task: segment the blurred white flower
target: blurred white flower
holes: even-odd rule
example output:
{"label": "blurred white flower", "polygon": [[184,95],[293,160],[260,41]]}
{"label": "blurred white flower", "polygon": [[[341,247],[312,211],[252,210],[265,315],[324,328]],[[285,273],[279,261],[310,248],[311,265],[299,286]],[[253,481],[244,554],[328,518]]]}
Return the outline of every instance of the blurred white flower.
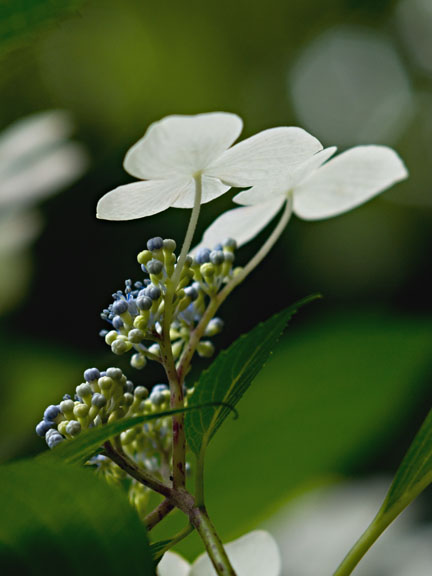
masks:
{"label": "blurred white flower", "polygon": [[[225,545],[225,549],[234,569],[238,576],[280,576],[281,562],[279,550],[273,537],[267,532],[260,530],[251,532]],[[158,576],[214,576],[216,573],[206,552],[197,558],[191,566],[178,554],[168,551],[163,557],[157,569]]]}
{"label": "blurred white flower", "polygon": [[87,156],[81,144],[67,140],[74,129],[69,114],[63,111],[54,110],[35,114],[17,121],[3,131],[0,135],[0,210],[19,209],[35,204],[39,200],[59,190],[69,184],[81,174],[87,165]]}
{"label": "blurred white flower", "polygon": [[288,199],[292,198],[294,213],[300,218],[306,220],[319,220],[333,217],[348,211],[367,201],[389,187],[407,177],[408,173],[401,159],[392,149],[382,146],[357,146],[326,162],[336,151],[335,147],[328,148],[317,153],[300,165],[281,175],[254,186],[234,197],[234,201],[244,206],[224,213],[207,229],[199,246],[212,246],[227,237],[233,237],[240,246],[249,241],[268,224]]}
{"label": "blurred white flower", "polygon": [[432,5],[430,0],[401,0],[396,7],[396,22],[401,32],[410,53],[418,66],[427,73],[432,74]]}
{"label": "blurred white flower", "polygon": [[27,247],[39,233],[43,222],[33,206],[40,200],[60,190],[82,174],[88,163],[87,155],[81,145],[68,140],[74,127],[67,112],[54,110],[38,113],[16,121],[0,134],[0,311],[12,306],[23,295],[30,271],[30,260],[25,252]]}
{"label": "blurred white flower", "polygon": [[395,141],[403,134],[411,119],[416,105],[409,76],[396,48],[385,34],[381,34],[376,30],[360,26],[341,25],[326,30],[315,38],[302,50],[287,78],[287,90],[301,124],[310,129],[321,139],[345,147],[373,142],[381,144],[388,144]]}
{"label": "blurred white flower", "polygon": [[126,171],[142,181],[120,186],[102,197],[97,206],[97,217],[110,220],[129,220],[151,215],[172,207],[183,208],[193,208],[195,191],[194,177],[202,176],[202,203],[208,202],[225,193],[231,186],[246,187],[265,180],[289,166],[304,161],[322,148],[321,144],[308,133],[298,127],[278,127],[263,131],[231,147],[242,130],[242,120],[235,114],[219,112],[190,116],[169,116],[151,125],[143,137],[126,154],[124,165]]}

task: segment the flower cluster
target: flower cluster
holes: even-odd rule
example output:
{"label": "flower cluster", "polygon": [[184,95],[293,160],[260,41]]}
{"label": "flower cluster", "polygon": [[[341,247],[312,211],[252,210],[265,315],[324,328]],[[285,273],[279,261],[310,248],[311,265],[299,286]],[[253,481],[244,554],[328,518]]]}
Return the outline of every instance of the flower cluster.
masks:
{"label": "flower cluster", "polygon": [[[84,430],[125,418],[155,414],[169,409],[170,394],[167,384],[156,384],[150,391],[144,386],[135,386],[123,373],[119,368],[112,367],[102,372],[95,368],[89,368],[84,373],[85,382],[77,386],[74,397],[68,394],[64,395],[61,403],[48,406],[44,412],[43,419],[36,425],[36,432],[39,436],[44,437],[49,448],[53,448],[65,440],[76,437]],[[170,474],[170,458],[172,446],[172,433],[170,417],[162,417],[123,431],[118,438],[122,451],[142,468],[149,471],[162,480],[168,481]],[[99,454],[88,461],[110,482],[126,481],[127,476],[119,467],[103,454]],[[136,506],[141,515],[145,514],[146,505],[150,490],[130,478],[129,487],[129,498]]]}
{"label": "flower cluster", "polygon": [[[161,360],[160,342],[162,335],[163,315],[167,305],[166,298],[172,283],[177,261],[175,253],[176,245],[174,240],[156,237],[147,241],[147,249],[139,253],[137,259],[147,277],[133,284],[131,280],[126,280],[124,291],[118,291],[113,294],[113,301],[101,314],[102,318],[111,324],[112,329],[101,333],[113,352],[119,356],[134,349],[130,364],[135,368],[140,369],[146,365],[148,358],[157,361]],[[228,239],[221,244],[216,245],[213,250],[202,248],[193,256],[187,256],[171,301],[173,305],[170,326],[170,338],[174,360],[178,359],[193,330],[205,311],[208,299],[217,293],[237,272],[233,267],[236,244],[234,240]],[[205,339],[200,342],[196,353],[207,358],[215,351],[212,342],[207,339],[219,333],[224,326],[220,318],[212,318],[204,334]]]}

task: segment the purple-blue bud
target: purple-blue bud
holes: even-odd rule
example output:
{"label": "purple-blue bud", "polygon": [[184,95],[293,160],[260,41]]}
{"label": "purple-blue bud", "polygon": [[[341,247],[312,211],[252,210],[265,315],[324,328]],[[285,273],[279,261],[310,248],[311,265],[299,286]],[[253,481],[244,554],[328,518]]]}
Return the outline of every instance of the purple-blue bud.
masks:
{"label": "purple-blue bud", "polygon": [[147,249],[150,251],[159,250],[163,248],[163,239],[160,237],[156,237],[149,239],[147,242]]}
{"label": "purple-blue bud", "polygon": [[44,412],[44,420],[47,421],[53,421],[60,413],[60,408],[56,405],[49,405]]}
{"label": "purple-blue bud", "polygon": [[126,301],[127,300],[122,299],[115,301],[112,305],[112,312],[116,315],[122,314],[126,312],[128,309],[128,305]]}
{"label": "purple-blue bud", "polygon": [[[87,382],[91,382],[98,379],[101,375],[99,370],[96,368],[90,368],[84,371],[84,378]],[[70,400],[70,395],[69,398]]]}

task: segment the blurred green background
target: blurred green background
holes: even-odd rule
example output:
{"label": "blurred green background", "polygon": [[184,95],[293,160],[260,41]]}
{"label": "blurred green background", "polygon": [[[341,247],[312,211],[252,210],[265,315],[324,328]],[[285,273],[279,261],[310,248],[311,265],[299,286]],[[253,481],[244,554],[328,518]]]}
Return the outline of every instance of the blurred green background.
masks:
{"label": "blurred green background", "polygon": [[[188,219],[187,211],[173,209],[146,220],[119,224],[95,220],[96,201],[108,190],[133,180],[122,170],[123,155],[153,121],[172,113],[190,114],[216,110],[237,112],[246,122],[242,138],[274,125],[301,125],[327,145],[337,145],[340,150],[362,143],[382,143],[394,147],[406,162],[411,178],[350,214],[317,224],[294,220],[268,259],[221,309],[227,326],[217,343],[222,348],[263,319],[306,294],[318,291],[325,297],[297,315],[273,359],[240,406],[240,420],[229,423],[216,440],[208,458],[209,506],[225,539],[253,526],[295,493],[328,477],[394,470],[431,403],[432,321],[430,260],[432,229],[432,11],[428,0],[305,0],[231,1],[148,2],[136,0],[4,0],[0,5],[0,129],[32,113],[54,109],[69,111],[75,126],[74,140],[86,147],[87,167],[61,193],[40,199],[37,208],[42,230],[32,241],[11,252],[0,248],[0,338],[1,342],[0,457],[4,461],[46,449],[33,431],[44,407],[80,383],[84,368],[118,363],[127,370],[127,360],[113,358],[98,333],[104,326],[98,315],[126,278],[141,278],[135,257],[150,236],[174,237],[180,243]],[[231,207],[232,192],[203,208],[199,233],[223,210]],[[152,384],[162,377],[156,369],[138,373],[128,369],[135,382]],[[239,262],[246,262],[266,233],[239,252]],[[198,548],[192,537],[183,548],[191,554]]]}

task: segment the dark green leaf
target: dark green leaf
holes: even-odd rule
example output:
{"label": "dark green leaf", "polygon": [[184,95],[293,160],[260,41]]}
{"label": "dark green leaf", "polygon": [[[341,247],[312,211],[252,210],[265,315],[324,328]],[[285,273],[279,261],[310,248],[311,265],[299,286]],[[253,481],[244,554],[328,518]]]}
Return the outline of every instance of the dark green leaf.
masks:
{"label": "dark green leaf", "polygon": [[[300,307],[319,297],[315,295],[302,300],[257,326],[247,334],[243,335],[225,351],[221,352],[209,369],[202,374],[189,403],[190,407],[201,405],[211,402],[223,402],[231,406],[235,406],[267,361],[289,320]],[[186,416],[185,426],[188,444],[197,455],[204,449],[217,430],[226,418],[229,412],[227,406],[212,407],[204,408],[199,412],[191,413]]]}
{"label": "dark green leaf", "polygon": [[161,540],[150,544],[150,548],[152,555],[154,563],[156,564],[160,561],[167,546],[170,546],[173,541],[173,539],[164,539],[166,540]]}
{"label": "dark green leaf", "polygon": [[55,571],[65,576],[88,575],[98,575],[139,574],[144,576],[154,574],[152,558],[144,527],[122,493],[88,471],[57,462],[50,463],[34,460],[5,465],[0,468],[0,574],[43,575]]}

